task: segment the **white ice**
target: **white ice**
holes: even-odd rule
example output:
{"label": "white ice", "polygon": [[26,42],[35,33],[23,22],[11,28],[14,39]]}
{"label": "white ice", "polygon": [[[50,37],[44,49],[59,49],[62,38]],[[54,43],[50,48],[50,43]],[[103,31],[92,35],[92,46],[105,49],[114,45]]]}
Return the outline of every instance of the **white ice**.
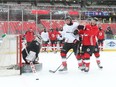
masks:
{"label": "white ice", "polygon": [[[61,64],[61,60],[60,53],[55,53],[57,54],[51,53],[40,53],[40,62],[44,64],[43,65],[42,71],[38,72],[37,71],[37,76],[31,73],[26,73],[21,75],[15,76],[0,77],[0,87],[116,87],[116,82],[115,84],[116,78],[116,52],[101,52],[101,60],[103,67],[103,68],[101,71],[97,66],[95,61],[95,57],[93,55],[91,58],[90,71],[87,73],[82,72],[79,70],[78,69],[77,61],[73,53],[67,61],[68,65],[68,71],[63,73],[58,72],[54,73],[50,73],[49,70],[54,70]],[[36,80],[36,78],[39,78],[39,80]],[[70,53],[69,51],[68,56]]]}

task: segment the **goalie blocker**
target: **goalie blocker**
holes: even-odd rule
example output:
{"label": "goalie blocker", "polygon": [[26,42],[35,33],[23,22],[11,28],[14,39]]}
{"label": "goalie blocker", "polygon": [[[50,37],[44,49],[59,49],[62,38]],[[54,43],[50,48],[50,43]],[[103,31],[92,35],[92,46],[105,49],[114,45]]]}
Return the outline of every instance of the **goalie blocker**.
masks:
{"label": "goalie blocker", "polygon": [[40,51],[41,45],[41,38],[37,36],[36,36],[34,40],[30,43],[30,45],[24,48],[22,52],[23,59],[27,65],[28,64],[30,63],[28,62],[33,62],[34,64],[38,63],[39,58],[38,55]]}

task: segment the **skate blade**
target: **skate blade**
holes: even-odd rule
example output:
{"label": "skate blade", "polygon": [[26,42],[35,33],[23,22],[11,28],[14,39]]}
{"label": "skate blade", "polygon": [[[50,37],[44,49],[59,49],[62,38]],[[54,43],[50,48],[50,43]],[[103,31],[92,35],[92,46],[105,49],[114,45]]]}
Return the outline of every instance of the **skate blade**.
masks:
{"label": "skate blade", "polygon": [[59,71],[60,74],[65,74],[69,72],[66,70],[64,71]]}

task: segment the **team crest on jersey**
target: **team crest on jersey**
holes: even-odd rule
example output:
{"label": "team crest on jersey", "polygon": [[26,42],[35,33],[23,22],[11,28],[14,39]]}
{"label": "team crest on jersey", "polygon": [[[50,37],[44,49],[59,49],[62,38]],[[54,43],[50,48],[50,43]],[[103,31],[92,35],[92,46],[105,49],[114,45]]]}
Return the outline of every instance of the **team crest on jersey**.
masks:
{"label": "team crest on jersey", "polygon": [[53,35],[52,33],[52,37],[55,37],[54,33]]}
{"label": "team crest on jersey", "polygon": [[87,52],[90,52],[90,48],[87,48]]}
{"label": "team crest on jersey", "polygon": [[100,31],[99,36],[102,36],[102,33]]}

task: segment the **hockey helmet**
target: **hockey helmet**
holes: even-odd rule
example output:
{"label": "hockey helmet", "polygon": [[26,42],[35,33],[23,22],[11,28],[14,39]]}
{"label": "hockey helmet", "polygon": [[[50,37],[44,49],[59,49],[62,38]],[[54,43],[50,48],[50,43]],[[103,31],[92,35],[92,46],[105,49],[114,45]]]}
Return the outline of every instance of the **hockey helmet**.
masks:
{"label": "hockey helmet", "polygon": [[98,19],[99,18],[94,17],[93,20],[95,20],[97,23]]}
{"label": "hockey helmet", "polygon": [[65,20],[69,20],[72,21],[72,18],[69,16],[68,15],[65,19]]}
{"label": "hockey helmet", "polygon": [[95,17],[94,17],[91,22],[92,25],[94,25],[98,24],[98,19]]}

